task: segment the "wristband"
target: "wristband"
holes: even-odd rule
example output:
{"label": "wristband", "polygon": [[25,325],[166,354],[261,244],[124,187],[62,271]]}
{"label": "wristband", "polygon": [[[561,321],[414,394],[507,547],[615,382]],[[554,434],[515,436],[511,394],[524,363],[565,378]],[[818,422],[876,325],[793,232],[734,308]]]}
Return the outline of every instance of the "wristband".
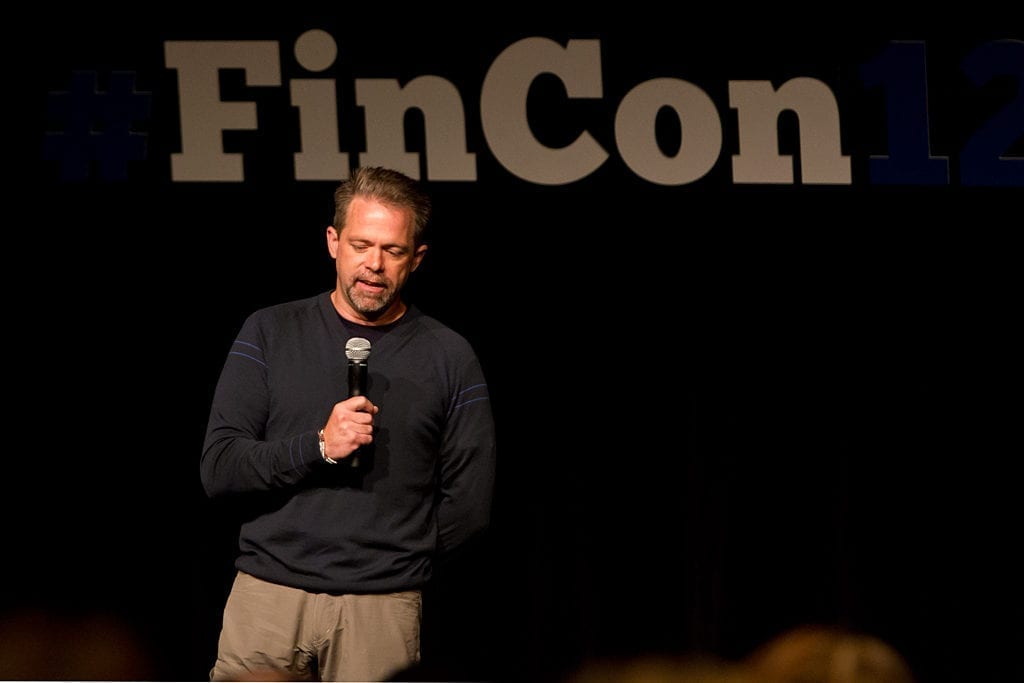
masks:
{"label": "wristband", "polygon": [[334,465],[338,464],[336,461],[328,457],[326,453],[323,429],[318,431],[318,441],[320,453],[323,460],[330,464]]}

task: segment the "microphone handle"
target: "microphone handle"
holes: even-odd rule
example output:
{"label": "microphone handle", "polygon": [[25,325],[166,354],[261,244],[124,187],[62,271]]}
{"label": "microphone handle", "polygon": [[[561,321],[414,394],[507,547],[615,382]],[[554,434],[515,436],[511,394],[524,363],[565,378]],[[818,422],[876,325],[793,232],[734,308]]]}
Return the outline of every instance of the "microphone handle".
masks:
{"label": "microphone handle", "polygon": [[349,397],[365,395],[367,378],[367,365],[365,362],[353,361],[350,360],[348,364],[348,375]]}
{"label": "microphone handle", "polygon": [[[364,362],[349,360],[348,365],[348,373],[349,397],[365,395],[367,379],[367,364]],[[359,455],[361,448],[352,453],[349,459],[352,468],[359,467]]]}

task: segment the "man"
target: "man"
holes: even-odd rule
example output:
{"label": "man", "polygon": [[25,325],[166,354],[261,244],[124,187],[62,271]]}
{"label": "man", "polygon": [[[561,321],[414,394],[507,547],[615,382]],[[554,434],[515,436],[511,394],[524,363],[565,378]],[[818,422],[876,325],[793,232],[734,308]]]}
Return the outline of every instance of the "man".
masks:
{"label": "man", "polygon": [[[421,591],[438,561],[485,530],[489,522],[495,470],[495,436],[487,385],[475,352],[462,336],[402,300],[402,289],[427,252],[424,236],[432,202],[416,181],[391,169],[359,168],[336,189],[334,225],[326,227],[327,248],[337,267],[334,291],[261,309],[247,317],[227,357],[214,394],[201,461],[201,479],[207,495],[235,500],[243,512],[235,577],[225,608],[212,680],[271,678],[381,681],[420,662]],[[370,342],[365,392],[350,387],[345,345],[356,336]]]}

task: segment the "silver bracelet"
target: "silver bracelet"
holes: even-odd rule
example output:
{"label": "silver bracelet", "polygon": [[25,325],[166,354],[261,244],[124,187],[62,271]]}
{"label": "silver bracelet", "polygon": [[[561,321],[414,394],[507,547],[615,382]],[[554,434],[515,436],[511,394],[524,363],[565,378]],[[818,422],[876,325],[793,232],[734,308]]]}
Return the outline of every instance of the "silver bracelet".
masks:
{"label": "silver bracelet", "polygon": [[326,453],[323,429],[318,431],[318,441],[320,453],[322,458],[328,463],[334,465],[338,464],[337,461],[327,457]]}

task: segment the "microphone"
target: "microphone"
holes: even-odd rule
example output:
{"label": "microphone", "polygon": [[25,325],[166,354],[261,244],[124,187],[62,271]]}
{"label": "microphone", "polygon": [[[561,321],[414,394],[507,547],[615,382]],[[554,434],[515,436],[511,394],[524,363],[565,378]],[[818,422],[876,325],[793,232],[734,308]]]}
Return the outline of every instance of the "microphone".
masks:
{"label": "microphone", "polygon": [[[370,355],[371,343],[367,339],[360,337],[352,337],[345,343],[345,354],[348,360],[348,375],[349,397],[365,395],[367,380],[367,361]],[[351,456],[351,467],[359,467],[358,448]]]}
{"label": "microphone", "polygon": [[346,342],[345,353],[348,360],[348,373],[349,397],[365,395],[367,375],[367,361],[370,354],[371,346],[369,340],[361,337],[352,337]]}

